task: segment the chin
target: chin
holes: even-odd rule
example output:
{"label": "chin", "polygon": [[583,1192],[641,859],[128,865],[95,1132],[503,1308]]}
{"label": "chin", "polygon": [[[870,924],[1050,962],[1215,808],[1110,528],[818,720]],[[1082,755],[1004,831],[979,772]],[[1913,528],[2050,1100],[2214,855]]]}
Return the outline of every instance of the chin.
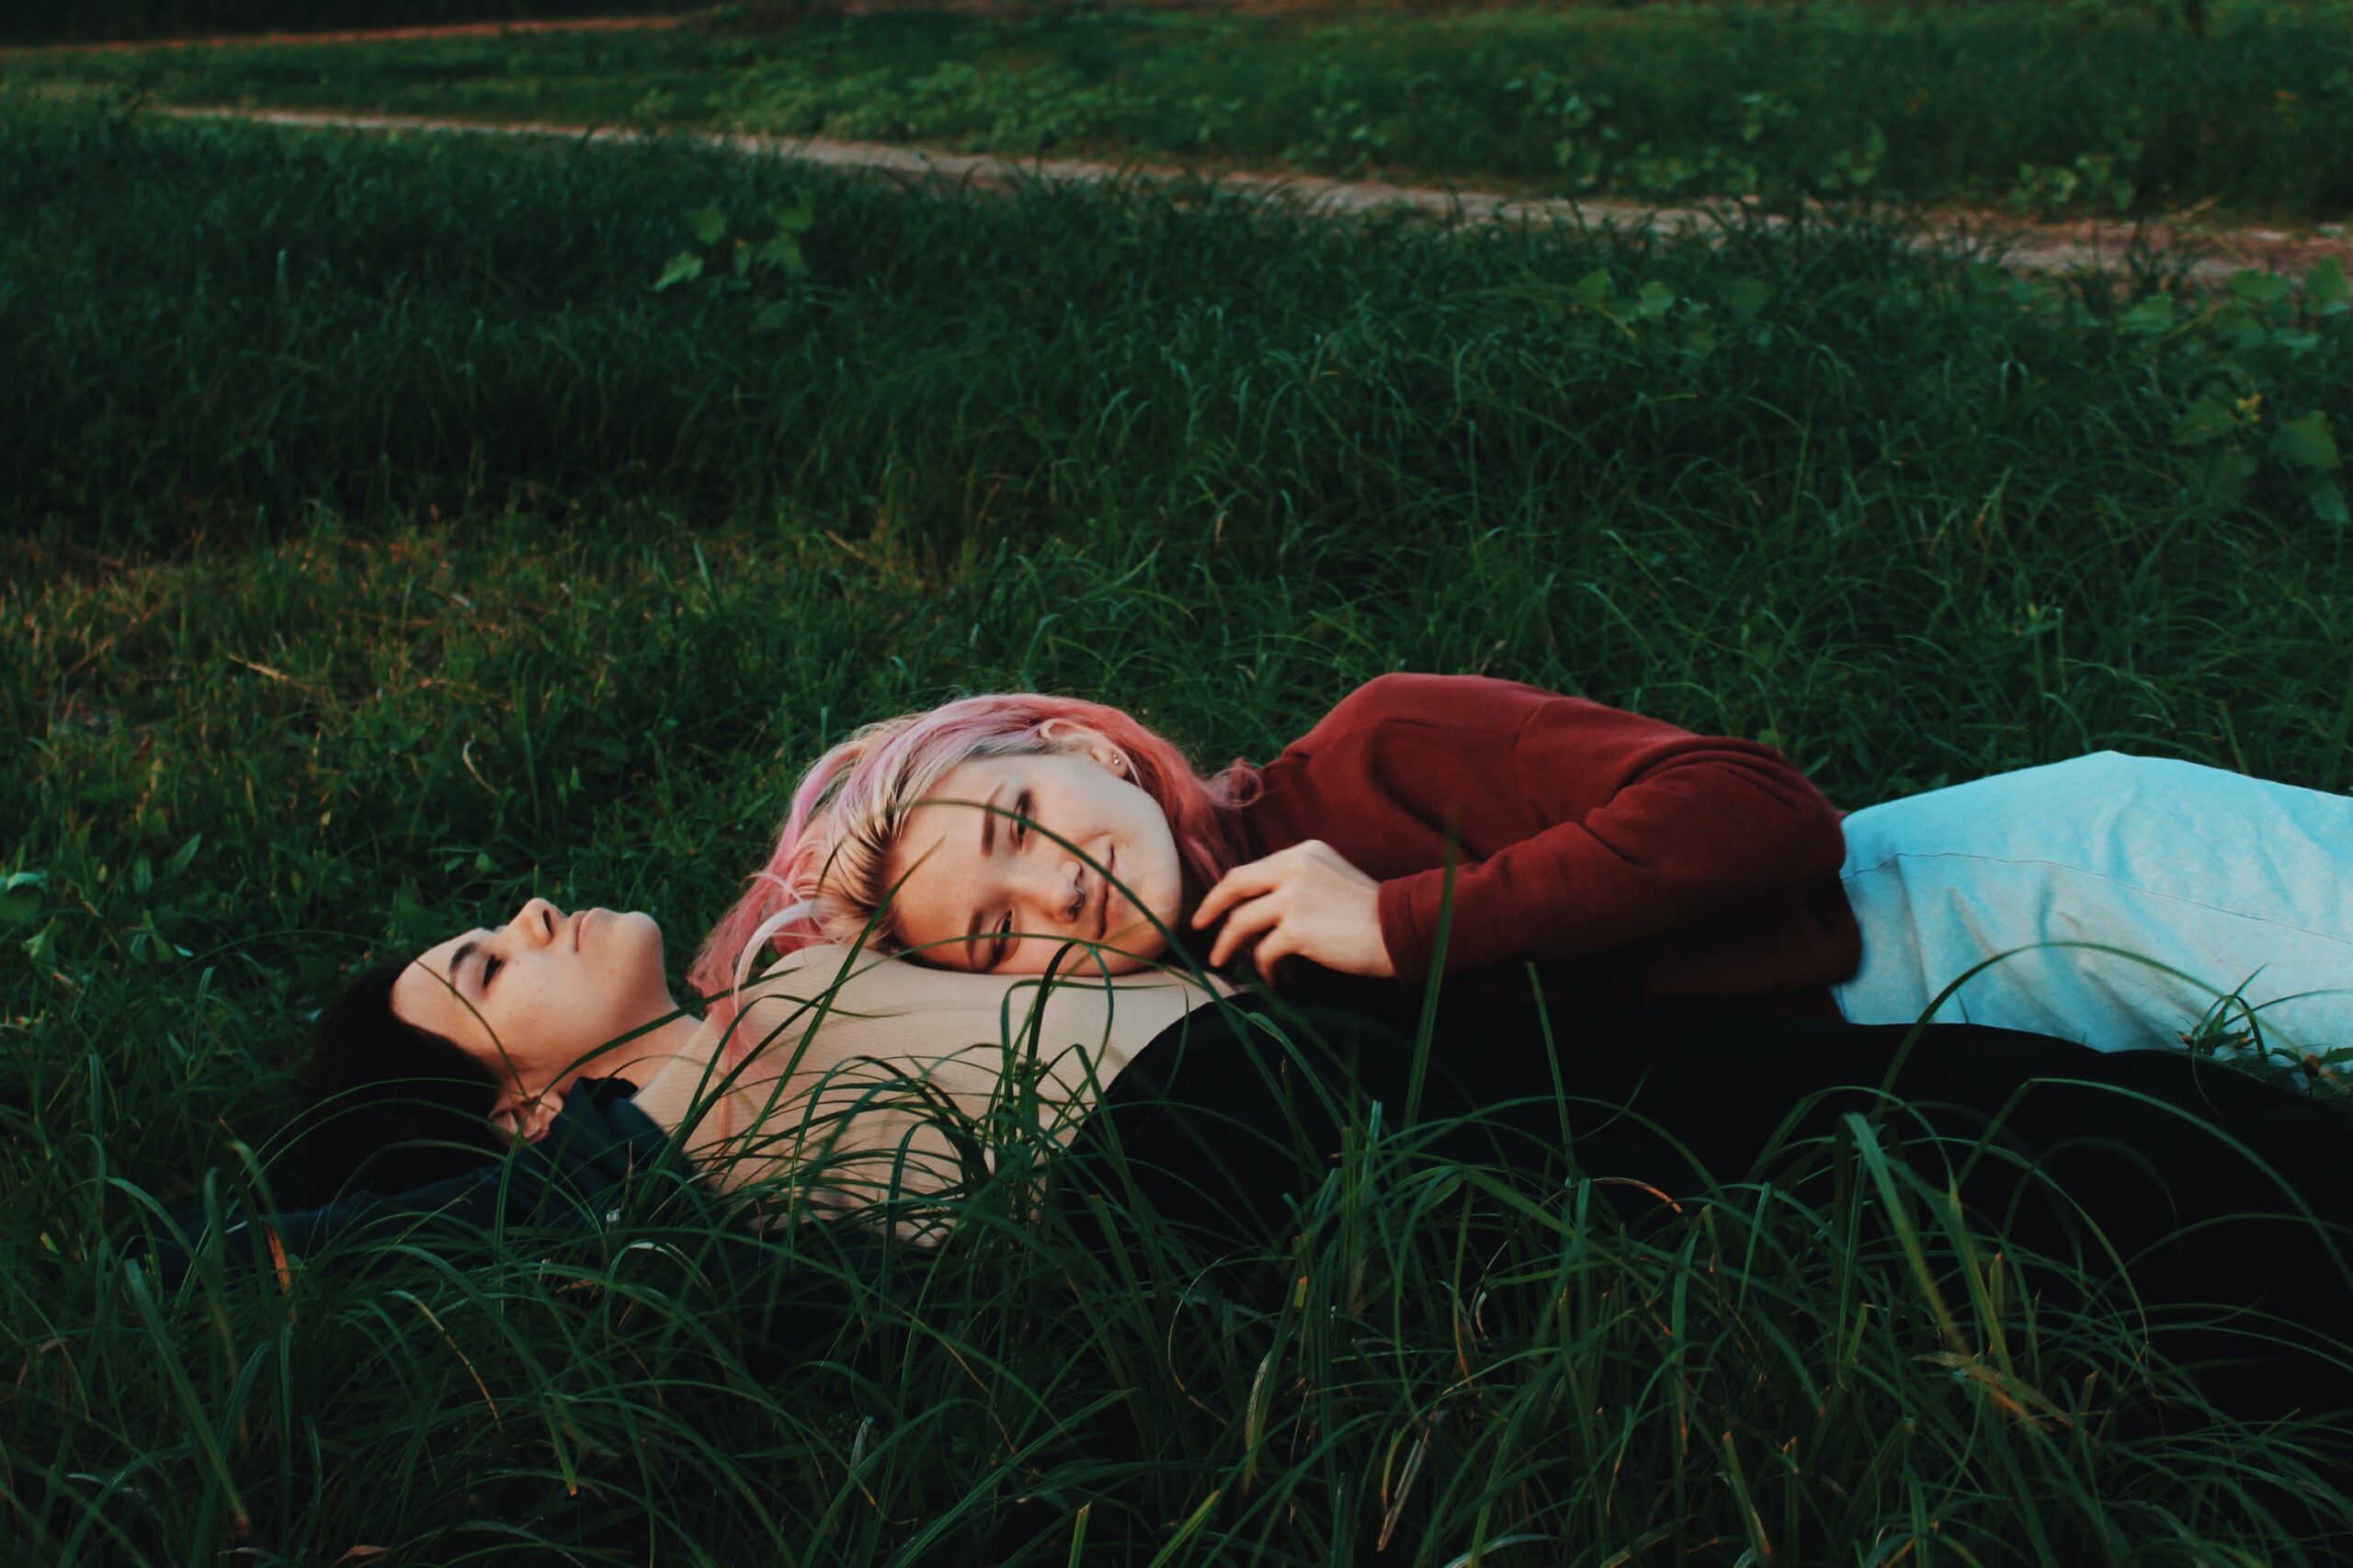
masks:
{"label": "chin", "polygon": [[651,915],[640,911],[602,913],[598,928],[590,933],[604,947],[611,967],[629,973],[641,983],[667,992],[664,941],[660,926]]}
{"label": "chin", "polygon": [[1139,920],[1125,928],[1111,930],[1104,945],[1103,960],[1107,972],[1122,973],[1136,972],[1157,965],[1169,953],[1169,942],[1150,923]]}
{"label": "chin", "polygon": [[659,953],[663,946],[663,933],[653,916],[642,911],[616,912],[613,916],[620,934],[650,946]]}

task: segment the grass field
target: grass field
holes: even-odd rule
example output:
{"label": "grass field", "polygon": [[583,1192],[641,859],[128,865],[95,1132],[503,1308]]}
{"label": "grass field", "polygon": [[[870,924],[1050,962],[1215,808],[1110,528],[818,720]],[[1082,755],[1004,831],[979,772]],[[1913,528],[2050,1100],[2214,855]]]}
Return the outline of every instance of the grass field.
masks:
{"label": "grass field", "polygon": [[1808,196],[1990,203],[2033,214],[2160,212],[2213,206],[2224,214],[2336,222],[2353,212],[2353,11],[2339,1],[2224,0],[2205,37],[2187,32],[2171,6],[2032,2],[1964,7],[1656,6],[1417,15],[1371,7],[1322,13],[1047,9],[1014,17],[907,11],[810,16],[779,31],[710,24],[667,36],[576,35],[0,59],[0,90],[120,91],[162,102],[317,108],[871,139],[1008,153],[1070,153],[1449,182],[1532,195],[1609,195],[1665,201],[1750,194],[1779,205]]}
{"label": "grass field", "polygon": [[[2305,1425],[2252,1432],[2201,1415],[2179,1371],[2121,1322],[2049,1315],[1994,1285],[1949,1330],[1874,1257],[1909,1237],[1943,1263],[1985,1253],[1940,1231],[1934,1195],[1816,1210],[1741,1191],[1640,1245],[1592,1239],[1542,1335],[1507,1342],[1462,1328],[1463,1264],[1410,1242],[1454,1222],[1448,1195],[1368,1158],[1299,1247],[1300,1301],[1263,1310],[1163,1278],[1116,1279],[991,1188],[958,1245],[870,1274],[774,1243],[722,1269],[724,1221],[669,1187],[586,1234],[507,1233],[453,1259],[416,1247],[159,1292],[124,1255],[143,1213],[245,1191],[278,1147],[306,1018],[352,970],[540,894],[654,910],[680,956],[765,847],[797,763],[857,722],[973,688],[1066,688],[1133,704],[1208,760],[1269,754],[1357,680],[1393,667],[1505,674],[1781,745],[1846,806],[2106,746],[2197,759],[2330,790],[2353,786],[2353,599],[2336,441],[2353,417],[2353,317],[2338,271],[2177,298],[2145,276],[2113,296],[1903,249],[1868,222],[1732,233],[1722,245],[1608,233],[1328,223],[1206,190],[920,191],[674,146],[562,148],[290,135],[30,103],[11,80],[0,162],[0,821],[16,822],[0,871],[0,1331],[17,1350],[0,1400],[8,1531],[41,1562],[2261,1562],[2264,1528],[2240,1506],[2344,1438]],[[760,1308],[792,1267],[847,1271],[847,1320]],[[2018,1419],[2023,1389],[2071,1419]],[[2186,1397],[2160,1432],[2131,1418]]]}

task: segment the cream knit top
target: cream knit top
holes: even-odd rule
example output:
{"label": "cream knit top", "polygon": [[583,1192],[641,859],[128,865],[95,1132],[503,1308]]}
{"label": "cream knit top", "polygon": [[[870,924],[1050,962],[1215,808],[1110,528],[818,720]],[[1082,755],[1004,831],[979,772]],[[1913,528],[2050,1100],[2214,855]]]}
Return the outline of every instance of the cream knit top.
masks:
{"label": "cream knit top", "polygon": [[[972,1174],[949,1131],[1014,1108],[1056,1142],[1067,1142],[1097,1092],[1165,1028],[1212,997],[1190,979],[1161,972],[1067,979],[947,971],[826,944],[783,957],[744,990],[745,1004],[731,1032],[708,1020],[685,1050],[636,1095],[636,1105],[661,1126],[683,1132],[685,1153],[728,1190],[791,1175],[795,1195],[821,1210],[859,1207],[883,1198],[932,1196]],[[974,1130],[965,1147],[988,1162],[989,1142]]]}

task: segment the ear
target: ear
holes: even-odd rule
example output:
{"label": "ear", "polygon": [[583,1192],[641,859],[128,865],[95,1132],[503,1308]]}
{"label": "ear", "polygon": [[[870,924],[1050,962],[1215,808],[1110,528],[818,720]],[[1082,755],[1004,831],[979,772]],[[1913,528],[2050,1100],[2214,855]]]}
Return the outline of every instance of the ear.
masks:
{"label": "ear", "polygon": [[1059,719],[1051,719],[1039,726],[1038,735],[1063,753],[1086,756],[1118,777],[1132,781],[1135,777],[1134,767],[1126,753],[1099,732],[1087,726]]}
{"label": "ear", "polygon": [[563,1093],[551,1087],[527,1100],[518,1098],[512,1090],[503,1092],[491,1115],[492,1123],[517,1142],[535,1143],[544,1139],[563,1105]]}

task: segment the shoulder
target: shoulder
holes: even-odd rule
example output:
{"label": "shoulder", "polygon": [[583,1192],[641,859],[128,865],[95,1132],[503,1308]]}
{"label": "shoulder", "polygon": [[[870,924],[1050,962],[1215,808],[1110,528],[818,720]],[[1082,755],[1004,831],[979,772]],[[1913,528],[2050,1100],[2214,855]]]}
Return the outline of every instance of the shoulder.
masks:
{"label": "shoulder", "polygon": [[[1027,996],[1047,990],[1084,994],[1197,987],[1182,974],[1156,968],[1112,976],[1074,971],[1051,979],[1040,975],[982,973],[922,965],[903,957],[819,943],[777,959],[745,992],[747,999],[809,1003],[826,997],[857,1003],[861,1009],[887,1006],[899,1013],[916,1008],[999,1010],[1008,996]],[[1232,987],[1217,976],[1209,979],[1218,994],[1230,994]]]}
{"label": "shoulder", "polygon": [[1363,737],[1375,731],[1431,730],[1458,733],[1491,733],[1497,729],[1517,730],[1549,705],[1579,701],[1520,683],[1478,676],[1451,676],[1401,672],[1377,676],[1356,688],[1333,708],[1300,744],[1312,746]]}
{"label": "shoulder", "polygon": [[743,1016],[756,1046],[768,1045],[779,1033],[796,1039],[821,1024],[827,1046],[835,1052],[861,1053],[908,1045],[912,1028],[945,1039],[981,1029],[992,1034],[1019,978],[926,967],[895,956],[825,944],[803,948],[775,960],[744,994]]}
{"label": "shoulder", "polygon": [[1065,1044],[1066,1039],[1112,1038],[1123,1055],[1142,1047],[1165,1024],[1232,988],[1215,976],[1206,992],[1180,974],[1155,969],[1120,976],[990,974],[926,967],[901,958],[819,945],[785,956],[747,990],[737,1033],[740,1051],[767,1050],[779,1039],[795,1041],[824,1062],[848,1057],[926,1058],[978,1043],[1007,1044],[1018,1040],[1035,1024]]}

